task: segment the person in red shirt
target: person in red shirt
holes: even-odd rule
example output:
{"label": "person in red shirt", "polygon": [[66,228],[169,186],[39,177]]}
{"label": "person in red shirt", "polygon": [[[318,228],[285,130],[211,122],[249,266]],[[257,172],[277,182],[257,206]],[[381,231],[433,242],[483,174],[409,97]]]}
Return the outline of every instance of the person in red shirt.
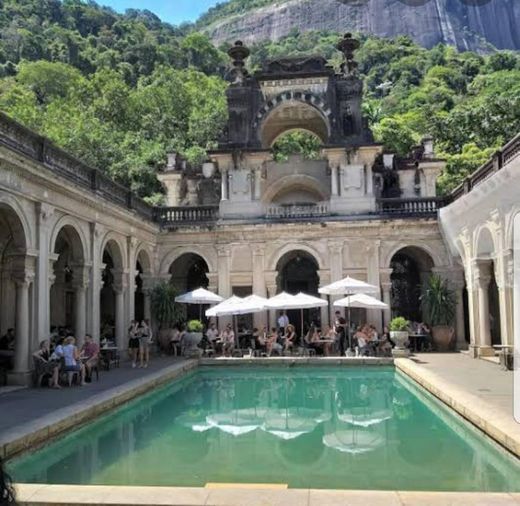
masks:
{"label": "person in red shirt", "polygon": [[81,358],[84,359],[84,363],[86,370],[86,377],[87,381],[91,381],[91,372],[93,367],[98,364],[99,350],[99,346],[88,333],[85,337],[85,342],[82,348],[81,353]]}

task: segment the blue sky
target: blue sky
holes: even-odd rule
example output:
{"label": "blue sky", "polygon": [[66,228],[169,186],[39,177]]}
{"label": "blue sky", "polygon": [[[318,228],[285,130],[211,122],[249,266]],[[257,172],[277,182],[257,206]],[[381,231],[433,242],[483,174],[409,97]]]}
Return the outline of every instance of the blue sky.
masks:
{"label": "blue sky", "polygon": [[175,24],[179,24],[185,21],[193,21],[197,19],[199,15],[205,12],[208,8],[213,6],[218,3],[218,0],[98,0],[99,4],[109,6],[120,12],[124,12],[128,8],[147,9],[159,16],[162,20]]}

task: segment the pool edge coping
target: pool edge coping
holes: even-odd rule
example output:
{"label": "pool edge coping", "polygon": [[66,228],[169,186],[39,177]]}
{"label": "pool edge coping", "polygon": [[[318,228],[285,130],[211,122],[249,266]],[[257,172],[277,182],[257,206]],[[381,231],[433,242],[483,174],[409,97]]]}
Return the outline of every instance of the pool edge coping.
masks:
{"label": "pool edge coping", "polygon": [[448,504],[459,504],[463,505],[478,504],[509,506],[518,506],[520,502],[520,494],[510,493],[401,491],[310,489],[277,489],[233,487],[224,488],[154,487],[44,485],[22,485],[17,485],[18,505],[23,506],[60,506],[64,505],[91,506],[103,504],[114,506],[154,506],[158,505],[177,506],[269,506],[336,506],[340,504],[361,504],[393,506],[413,506],[427,503],[432,506],[444,506]]}
{"label": "pool edge coping", "polygon": [[395,368],[442,402],[518,458],[520,458],[520,426],[513,418],[509,419],[499,412],[488,402],[454,385],[437,374],[425,368],[408,358],[399,358],[394,361]]}

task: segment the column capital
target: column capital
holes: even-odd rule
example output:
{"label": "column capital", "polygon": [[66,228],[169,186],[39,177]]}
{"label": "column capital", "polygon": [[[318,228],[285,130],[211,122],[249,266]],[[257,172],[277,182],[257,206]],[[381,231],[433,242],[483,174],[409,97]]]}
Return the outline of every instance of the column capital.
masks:
{"label": "column capital", "polygon": [[73,287],[77,290],[86,290],[90,283],[90,267],[83,264],[84,265],[80,265],[72,266],[72,273]]}
{"label": "column capital", "polygon": [[113,279],[113,285],[112,285],[114,292],[118,293],[123,293],[128,287],[128,272],[123,270],[118,270],[112,269]]}
{"label": "column capital", "polygon": [[17,287],[27,287],[34,281],[35,275],[35,271],[30,271],[24,270],[26,271],[13,271],[11,275],[11,280],[15,283]]}
{"label": "column capital", "polygon": [[264,256],[265,254],[266,247],[264,243],[252,243],[251,245],[252,255],[255,257]]}
{"label": "column capital", "polygon": [[54,213],[55,208],[50,205],[46,203],[39,202],[35,204],[38,218],[41,225],[47,224],[50,219]]}
{"label": "column capital", "polygon": [[393,272],[393,269],[389,268],[385,268],[387,269],[379,269],[381,285],[384,289],[384,286],[388,284],[391,288],[391,276]]}
{"label": "column capital", "polygon": [[221,257],[230,257],[231,255],[231,247],[228,245],[217,245],[216,247],[218,256]]}
{"label": "column capital", "polygon": [[342,254],[344,245],[344,241],[332,240],[331,239],[328,243],[330,254]]}

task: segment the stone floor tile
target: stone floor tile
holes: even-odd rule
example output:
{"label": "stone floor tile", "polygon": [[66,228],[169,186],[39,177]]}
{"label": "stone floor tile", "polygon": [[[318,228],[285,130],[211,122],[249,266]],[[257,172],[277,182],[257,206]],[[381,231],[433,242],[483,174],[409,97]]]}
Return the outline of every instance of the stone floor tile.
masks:
{"label": "stone floor tile", "polygon": [[518,506],[510,495],[505,493],[455,493],[433,492],[398,492],[403,506]]}
{"label": "stone floor tile", "polygon": [[308,506],[309,496],[309,491],[292,489],[288,490],[247,489],[236,489],[231,488],[227,489],[209,489],[209,495],[205,506]]}
{"label": "stone floor tile", "polygon": [[361,491],[339,490],[310,490],[309,502],[309,506],[401,506],[401,502],[397,493],[392,491]]}

